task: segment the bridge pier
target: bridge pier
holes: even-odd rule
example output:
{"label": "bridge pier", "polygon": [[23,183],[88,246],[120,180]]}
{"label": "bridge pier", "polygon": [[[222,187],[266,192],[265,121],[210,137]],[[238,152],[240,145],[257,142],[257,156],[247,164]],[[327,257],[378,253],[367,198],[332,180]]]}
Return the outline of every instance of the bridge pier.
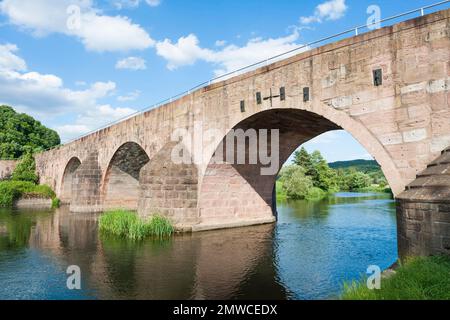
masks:
{"label": "bridge pier", "polygon": [[73,174],[72,185],[72,199],[70,205],[70,211],[79,213],[90,212],[101,212],[103,208],[102,207],[100,192],[100,188],[102,175],[102,172],[98,162],[98,152],[92,152],[87,157],[76,170]]}
{"label": "bridge pier", "polygon": [[414,182],[407,186],[407,190],[397,197],[397,214],[399,257],[404,258],[410,256],[424,256],[440,254],[450,254],[450,147],[441,153],[443,154],[430,164],[427,169],[419,174]]}
{"label": "bridge pier", "polygon": [[140,194],[138,208],[139,216],[146,217],[156,214],[162,214],[170,218],[179,229],[191,230],[192,226],[198,224],[199,218],[197,206],[198,194],[198,180],[197,167],[193,164],[176,164],[171,159],[171,154],[174,146],[170,142],[167,146],[163,147],[159,153],[148,163],[143,167],[140,173]]}

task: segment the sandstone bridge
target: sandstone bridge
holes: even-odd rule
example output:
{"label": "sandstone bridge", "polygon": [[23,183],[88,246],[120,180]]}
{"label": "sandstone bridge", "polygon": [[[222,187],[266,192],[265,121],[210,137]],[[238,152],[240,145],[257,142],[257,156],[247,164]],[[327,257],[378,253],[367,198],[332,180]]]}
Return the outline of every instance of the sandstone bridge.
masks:
{"label": "sandstone bridge", "polygon": [[[299,145],[327,131],[341,129],[350,133],[379,163],[398,201],[398,232],[400,255],[442,253],[450,253],[450,93],[450,9],[435,13],[325,45],[197,90],[175,101],[133,117],[53,150],[37,155],[37,168],[42,182],[52,186],[64,203],[69,204],[72,212],[96,212],[111,208],[127,208],[136,210],[144,216],[157,212],[167,214],[180,228],[195,231],[275,222],[274,187],[277,174],[261,175],[262,163],[250,164],[216,163],[209,160],[178,164],[170,159],[174,148],[173,132],[182,127],[195,136],[213,128],[222,134],[203,144],[219,146],[232,129],[279,129],[280,167]],[[202,158],[211,159],[217,150],[204,148]],[[194,147],[186,146],[193,158],[198,157]],[[202,127],[196,129],[196,123],[203,123]]]}

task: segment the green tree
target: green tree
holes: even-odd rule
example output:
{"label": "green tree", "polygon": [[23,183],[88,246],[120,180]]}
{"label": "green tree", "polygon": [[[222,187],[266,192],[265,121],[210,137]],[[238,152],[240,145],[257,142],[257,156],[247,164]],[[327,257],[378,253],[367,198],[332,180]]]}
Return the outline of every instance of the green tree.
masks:
{"label": "green tree", "polygon": [[370,186],[372,181],[369,175],[366,174],[362,172],[354,170],[349,170],[351,171],[348,171],[345,177],[347,187],[349,191],[356,191],[360,189],[366,188]]}
{"label": "green tree", "polygon": [[283,172],[280,180],[282,181],[283,188],[289,198],[294,199],[305,199],[313,185],[312,179],[305,174],[305,170],[302,166],[294,165],[286,168]]}
{"label": "green tree", "polygon": [[319,151],[315,151],[311,156],[311,161],[315,169],[316,175],[312,177],[314,186],[328,192],[338,191],[337,175],[335,171],[329,167],[328,163],[323,157]]}
{"label": "green tree", "polygon": [[34,183],[38,183],[38,177],[36,173],[36,169],[35,160],[30,150],[26,150],[29,151],[23,156],[21,160],[16,167],[12,174],[12,180],[15,181],[26,181]]}
{"label": "green tree", "polygon": [[25,114],[20,114],[14,111],[14,109],[8,106],[0,106],[0,159],[17,159],[24,155],[27,148],[31,148],[32,152],[36,152],[51,148],[60,144],[60,136],[54,131],[47,128],[30,116]]}
{"label": "green tree", "polygon": [[305,170],[305,174],[308,176],[314,177],[318,174],[317,173],[312,161],[311,156],[303,146],[300,150],[295,152],[294,155],[294,164],[304,168]]}

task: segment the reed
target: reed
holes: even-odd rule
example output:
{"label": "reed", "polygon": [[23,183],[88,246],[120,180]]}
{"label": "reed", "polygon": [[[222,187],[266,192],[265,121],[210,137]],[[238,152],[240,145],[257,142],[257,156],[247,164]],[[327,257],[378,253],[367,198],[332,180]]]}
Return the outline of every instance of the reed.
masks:
{"label": "reed", "polygon": [[114,210],[104,213],[99,220],[99,225],[100,231],[112,235],[119,237],[127,238],[131,240],[142,240],[149,237],[155,237],[159,238],[171,236],[174,232],[174,228],[170,220],[159,215],[154,215],[147,220],[141,218],[134,212],[123,210]]}

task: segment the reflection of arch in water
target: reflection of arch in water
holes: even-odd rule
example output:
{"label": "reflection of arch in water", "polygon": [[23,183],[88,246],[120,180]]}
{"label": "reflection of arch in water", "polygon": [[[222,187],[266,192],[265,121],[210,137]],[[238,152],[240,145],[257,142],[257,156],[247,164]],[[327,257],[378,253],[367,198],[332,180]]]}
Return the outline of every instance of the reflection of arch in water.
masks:
{"label": "reflection of arch in water", "polygon": [[[245,289],[254,292],[255,288],[246,288],[246,281],[255,274],[255,269],[266,263],[269,276],[273,276],[275,272],[270,264],[273,253],[272,241],[273,225],[264,225],[255,227],[223,230],[182,235],[175,236],[166,243],[149,240],[139,246],[130,247],[128,243],[107,238],[102,239],[101,244],[102,264],[105,272],[96,271],[97,283],[95,287],[101,289],[100,295],[105,298],[114,299],[177,299],[181,300],[192,299],[232,299],[240,296]],[[272,287],[281,298],[285,298],[282,286],[276,288]]]}
{"label": "reflection of arch in water", "polygon": [[118,148],[111,160],[105,175],[102,190],[103,203],[105,209],[112,208],[121,208],[137,210],[140,189],[139,178],[141,169],[150,161],[150,159],[144,149],[138,144],[134,142],[127,142]]}
{"label": "reflection of arch in water", "polygon": [[267,295],[271,297],[279,296],[281,300],[286,298],[284,289],[280,286],[273,285],[276,267],[273,263],[273,243],[274,225],[270,224],[245,228],[231,229],[193,234],[193,239],[198,239],[199,243],[196,260],[195,286],[192,293],[192,299],[213,299],[226,300],[240,298],[261,298],[265,294],[258,288],[250,288],[246,285],[252,277],[259,276],[260,272],[264,273],[264,279],[273,291]]}
{"label": "reflection of arch in water", "polygon": [[74,182],[73,180],[75,171],[78,169],[81,164],[80,158],[74,157],[70,159],[65,168],[62,180],[61,185],[60,199],[63,204],[70,204],[72,197],[73,184]]}

